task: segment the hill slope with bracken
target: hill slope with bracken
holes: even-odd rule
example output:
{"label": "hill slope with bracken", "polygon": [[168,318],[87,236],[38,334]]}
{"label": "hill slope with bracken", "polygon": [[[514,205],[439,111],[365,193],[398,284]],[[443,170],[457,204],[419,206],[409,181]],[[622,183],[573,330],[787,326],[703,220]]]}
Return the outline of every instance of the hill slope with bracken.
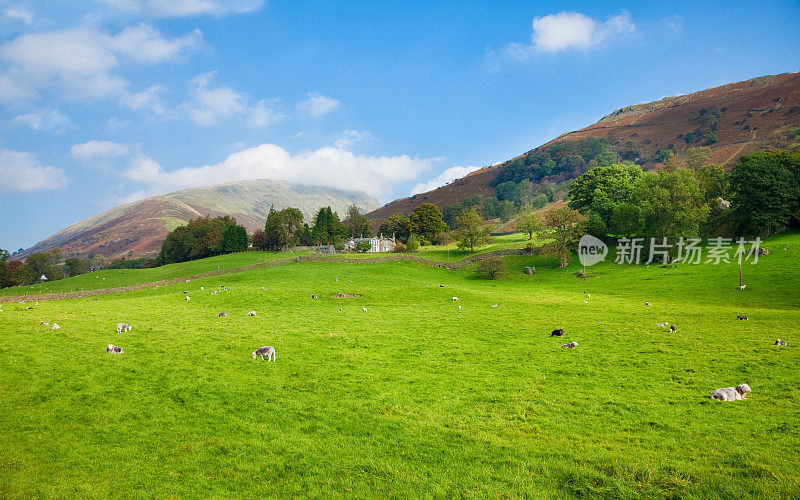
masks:
{"label": "hill slope with bracken", "polygon": [[506,162],[479,170],[435,190],[394,201],[368,214],[377,224],[394,213],[409,213],[418,205],[427,202],[443,207],[477,194],[483,197],[494,196],[493,186],[499,181],[528,177],[535,181],[544,180],[561,181],[576,177],[589,165],[563,170],[555,175],[532,175],[536,158],[545,155],[558,158],[559,154],[571,154],[570,145],[576,146],[583,141],[601,139],[623,159],[635,162],[647,169],[655,167],[668,149],[678,156],[691,147],[706,146],[711,149],[710,162],[730,168],[741,155],[757,151],[776,149],[800,149],[800,73],[786,73],[778,75],[761,77],[644,104],[638,104],[621,108],[602,118],[596,123],[579,130],[566,133],[539,147]]}
{"label": "hill slope with bracken", "polygon": [[344,218],[349,205],[353,204],[366,211],[378,206],[378,201],[363,192],[345,191],[315,186],[307,186],[279,181],[251,180],[189,189],[146,199],[112,209],[72,225],[16,255],[14,259],[22,259],[33,253],[59,248],[63,256],[85,258],[96,253],[111,258],[124,257],[128,258],[156,254],[169,231],[197,217],[231,215],[250,232],[263,228],[270,208],[273,204],[277,210],[292,206],[300,209],[307,221],[311,220],[321,206],[330,206]]}

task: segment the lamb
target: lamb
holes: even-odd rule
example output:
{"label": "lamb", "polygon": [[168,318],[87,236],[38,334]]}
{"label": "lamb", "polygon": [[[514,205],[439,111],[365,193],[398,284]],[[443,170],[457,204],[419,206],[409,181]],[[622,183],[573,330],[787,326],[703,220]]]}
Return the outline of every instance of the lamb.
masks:
{"label": "lamb", "polygon": [[117,323],[117,333],[125,332],[127,331],[131,331],[131,326],[127,324],[123,323],[119,323],[118,325]]}
{"label": "lamb", "polygon": [[58,329],[60,329],[60,326],[59,325],[54,323],[52,327],[53,330]]}
{"label": "lamb", "polygon": [[747,317],[742,315],[738,315],[737,318],[737,320],[748,320],[748,318]]}
{"label": "lamb", "polygon": [[646,301],[645,304],[647,306],[652,306],[652,305],[651,303]]}
{"label": "lamb", "polygon": [[665,323],[658,323],[657,326],[666,328],[667,326],[668,328],[669,324],[668,322],[663,322]]}
{"label": "lamb", "polygon": [[741,285],[739,288],[739,290],[745,290],[746,286],[747,285]]}
{"label": "lamb", "polygon": [[787,344],[786,342],[781,340],[782,339],[778,339],[775,341],[775,345],[784,346],[788,345]]}
{"label": "lamb", "polygon": [[550,336],[557,336],[562,337],[564,334],[564,330],[560,328],[558,329],[556,329],[551,332]]}
{"label": "lamb", "polygon": [[107,349],[107,353],[111,353],[113,354],[120,353],[124,353],[124,350],[120,347],[115,346],[111,344],[108,344]]}
{"label": "lamb", "polygon": [[670,327],[670,331],[671,333],[675,333],[677,330],[677,328],[673,323]]}
{"label": "lamb", "polygon": [[366,313],[367,312],[367,308],[365,306],[364,308],[363,306],[362,311]]}
{"label": "lamb", "polygon": [[256,312],[254,311],[250,311],[249,313],[248,311],[248,316],[256,316]]}
{"label": "lamb", "polygon": [[499,306],[496,304],[492,305],[491,304],[490,308],[494,308]]}
{"label": "lamb", "polygon": [[458,297],[455,297],[455,295],[452,299],[452,301],[459,301]]}
{"label": "lamb", "polygon": [[566,344],[561,345],[562,348],[566,348],[573,349],[577,347],[579,343],[575,342],[571,342]]}
{"label": "lamb", "polygon": [[227,317],[227,313],[225,312],[220,312],[218,315],[218,317]]}
{"label": "lamb", "polygon": [[721,401],[733,401],[746,399],[746,394],[751,392],[751,388],[746,384],[741,384],[735,387],[722,388],[712,391],[710,398]]}
{"label": "lamb", "polygon": [[463,308],[459,305],[458,308],[460,310]]}
{"label": "lamb", "polygon": [[271,346],[262,346],[252,353],[252,358],[256,359],[259,355],[263,361],[266,355],[267,361],[275,361],[275,349]]}

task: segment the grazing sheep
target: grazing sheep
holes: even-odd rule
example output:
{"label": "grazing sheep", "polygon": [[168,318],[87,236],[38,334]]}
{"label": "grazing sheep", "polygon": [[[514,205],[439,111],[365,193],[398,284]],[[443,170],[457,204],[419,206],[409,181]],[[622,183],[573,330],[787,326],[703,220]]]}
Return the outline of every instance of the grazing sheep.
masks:
{"label": "grazing sheep", "polygon": [[50,326],[49,323],[47,323],[43,321],[41,321],[40,324],[46,326]]}
{"label": "grazing sheep", "polygon": [[564,334],[564,330],[560,328],[558,329],[556,329],[551,332],[550,336],[557,336],[562,337]]}
{"label": "grazing sheep", "polygon": [[749,319],[745,316],[741,315],[737,315],[737,320],[747,320]]}
{"label": "grazing sheep", "polygon": [[588,304],[588,301],[584,300],[583,303]]}
{"label": "grazing sheep", "polygon": [[459,301],[458,297],[455,297],[455,295],[452,299],[452,301]]}
{"label": "grazing sheep", "polygon": [[575,342],[569,342],[571,343],[561,345],[562,348],[566,348],[573,349],[577,347],[579,343]]}
{"label": "grazing sheep", "polygon": [[591,295],[587,293],[587,298],[591,298]]}
{"label": "grazing sheep", "polygon": [[746,394],[751,392],[750,387],[746,384],[741,384],[735,387],[722,388],[714,390],[711,394],[710,398],[721,401],[733,401],[746,399]]}
{"label": "grazing sheep", "polygon": [[364,308],[363,306],[362,311],[366,313],[367,312],[367,308],[365,306]]}
{"label": "grazing sheep", "polygon": [[775,345],[784,346],[788,345],[787,344],[786,342],[781,340],[782,339],[778,339],[775,341]]}
{"label": "grazing sheep", "polygon": [[107,353],[124,353],[124,350],[120,347],[115,346],[111,344],[108,344],[107,349]]}
{"label": "grazing sheep", "polygon": [[249,313],[248,311],[248,316],[256,316],[256,312],[254,311],[250,311]]}
{"label": "grazing sheep", "polygon": [[747,285],[742,285],[738,288],[741,290],[745,290],[746,286]]}
{"label": "grazing sheep", "polygon": [[657,326],[666,328],[667,326],[668,328],[669,324],[668,322],[663,322],[665,323],[661,323],[657,324]]}
{"label": "grazing sheep", "polygon": [[127,324],[123,323],[119,323],[118,325],[117,323],[117,333],[125,332],[127,331],[131,331],[131,326]]}
{"label": "grazing sheep", "polygon": [[189,301],[190,299],[190,297],[188,296],[186,296],[186,300]]}
{"label": "grazing sheep", "polygon": [[227,313],[225,312],[220,312],[218,315],[218,317],[227,317]]}
{"label": "grazing sheep", "polygon": [[59,325],[54,323],[52,327],[53,330],[58,329],[60,329],[60,326]]}
{"label": "grazing sheep", "polygon": [[675,333],[677,330],[677,328],[673,323],[670,327],[670,331],[671,333]]}
{"label": "grazing sheep", "polygon": [[338,282],[338,277],[337,278],[336,276],[335,281]]}
{"label": "grazing sheep", "polygon": [[200,290],[203,291],[204,289],[203,285],[202,287],[201,285]]}
{"label": "grazing sheep", "polygon": [[188,291],[183,291],[182,294],[188,294]]}
{"label": "grazing sheep", "polygon": [[348,280],[349,283],[353,283],[353,281],[352,280]]}
{"label": "grazing sheep", "polygon": [[313,294],[309,297],[311,297],[311,299],[316,299],[318,298],[317,295]]}
{"label": "grazing sheep", "polygon": [[252,353],[252,358],[255,359],[260,356],[263,361],[266,355],[267,361],[275,361],[275,349],[271,346],[265,346],[259,348]]}
{"label": "grazing sheep", "polygon": [[647,306],[652,306],[652,305],[651,303],[646,301],[645,304]]}
{"label": "grazing sheep", "polygon": [[496,304],[492,305],[491,304],[490,308],[494,308],[499,306]]}
{"label": "grazing sheep", "polygon": [[338,308],[337,310],[338,312],[342,312],[343,309],[342,308]]}

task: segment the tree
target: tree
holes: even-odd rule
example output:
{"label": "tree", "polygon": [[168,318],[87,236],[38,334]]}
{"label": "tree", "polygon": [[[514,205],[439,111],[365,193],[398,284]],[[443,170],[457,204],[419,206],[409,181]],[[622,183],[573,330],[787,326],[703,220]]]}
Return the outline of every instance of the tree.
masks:
{"label": "tree", "polygon": [[314,219],[314,225],[311,234],[311,239],[314,244],[333,244],[340,243],[343,239],[347,237],[347,229],[341,224],[337,213],[332,211],[331,206],[327,207],[322,207]]}
{"label": "tree", "polygon": [[643,231],[644,221],[643,214],[641,209],[636,203],[626,202],[615,206],[608,226],[613,234],[622,237],[640,237]]}
{"label": "tree", "polygon": [[279,251],[283,250],[291,246],[295,246],[300,243],[300,235],[305,229],[302,212],[296,208],[290,207],[277,211],[271,206],[265,225],[263,248]]}
{"label": "tree", "polygon": [[695,172],[696,177],[704,194],[707,203],[713,203],[717,198],[726,198],[730,180],[730,178],[722,166],[710,164],[700,166]]}
{"label": "tree", "polygon": [[642,236],[660,240],[666,237],[668,241],[674,241],[681,237],[694,237],[699,235],[701,224],[707,220],[709,210],[698,182],[689,169],[679,169],[672,172],[666,171],[648,172],[638,180],[633,200],[641,211],[643,222]]}
{"label": "tree", "polygon": [[65,260],[63,268],[65,274],[69,277],[75,276],[89,272],[90,268],[89,262],[73,257]]}
{"label": "tree", "polygon": [[690,147],[683,154],[685,160],[689,168],[693,170],[696,170],[709,160],[711,152],[710,147]]}
{"label": "tree", "polygon": [[795,220],[800,219],[800,152],[777,152],[755,153],[741,157],[731,172],[730,183],[733,204],[738,214],[742,231],[749,235],[771,234]]}
{"label": "tree", "polygon": [[405,247],[407,252],[411,253],[415,253],[419,251],[420,243],[414,234],[409,236]]}
{"label": "tree", "polygon": [[491,227],[484,226],[484,221],[478,213],[473,209],[462,214],[458,219],[458,228],[455,233],[457,244],[459,248],[469,248],[472,253],[476,245],[481,245],[486,244],[490,238]]}
{"label": "tree", "polygon": [[572,181],[569,192],[570,199],[569,206],[574,209],[583,212],[592,212],[598,214],[604,222],[608,225],[615,206],[620,203],[627,202],[632,199],[635,182],[644,174],[638,165],[627,165],[617,164],[612,166],[594,168]]}
{"label": "tree", "polygon": [[538,215],[531,210],[527,210],[520,215],[517,220],[517,227],[524,232],[528,234],[528,239],[531,240],[533,236],[533,233],[542,229],[542,222]]}
{"label": "tree", "polygon": [[221,248],[223,253],[239,252],[247,251],[248,241],[248,236],[245,228],[237,224],[233,224],[226,227],[223,232],[221,243]]}
{"label": "tree", "polygon": [[261,230],[257,230],[252,234],[252,239],[253,247],[259,250],[267,250],[267,237],[265,231]]}
{"label": "tree", "polygon": [[356,252],[360,253],[364,253],[369,252],[371,248],[371,244],[367,241],[361,241],[357,243],[356,242],[355,248]]}
{"label": "tree", "polygon": [[505,272],[506,268],[505,260],[501,257],[497,256],[490,256],[492,257],[487,257],[481,260],[476,267],[475,272],[480,276],[489,279],[495,279]]}
{"label": "tree", "polygon": [[10,255],[8,251],[4,249],[0,249],[0,261],[6,262]]}
{"label": "tree", "polygon": [[60,278],[61,276],[56,267],[56,263],[54,260],[55,255],[48,252],[36,253],[31,255],[26,259],[25,264],[31,268],[34,280],[26,279],[34,284],[40,282],[43,275],[49,280],[55,280]]}
{"label": "tree", "polygon": [[380,227],[380,232],[388,237],[391,235],[402,241],[406,241],[410,234],[410,221],[408,216],[401,214],[394,214],[385,220]]}
{"label": "tree", "polygon": [[367,237],[372,236],[372,227],[368,218],[362,214],[356,205],[352,203],[348,210],[348,216],[343,222],[344,225],[350,238]]}
{"label": "tree", "polygon": [[409,217],[409,224],[411,232],[422,236],[429,241],[433,241],[434,237],[438,234],[449,229],[442,219],[442,212],[436,205],[429,203],[423,203],[412,211]]}
{"label": "tree", "polygon": [[585,217],[580,213],[567,206],[561,206],[550,209],[545,213],[544,224],[546,231],[544,237],[551,240],[542,247],[541,253],[555,255],[560,259],[561,267],[566,267],[571,250],[577,243],[582,234],[585,221]]}

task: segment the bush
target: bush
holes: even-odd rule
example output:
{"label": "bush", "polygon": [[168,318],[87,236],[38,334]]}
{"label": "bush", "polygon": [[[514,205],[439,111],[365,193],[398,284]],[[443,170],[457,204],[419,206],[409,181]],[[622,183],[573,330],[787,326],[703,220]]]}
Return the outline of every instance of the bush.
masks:
{"label": "bush", "polygon": [[523,248],[527,253],[532,254],[540,247],[533,241],[528,241]]}
{"label": "bush", "polygon": [[371,248],[371,244],[367,241],[363,241],[356,243],[355,248],[356,252],[360,253],[364,253],[368,252]]}
{"label": "bush", "polygon": [[441,246],[449,244],[451,240],[451,234],[448,232],[444,232],[437,235],[433,237],[433,243],[436,245],[441,245]]}
{"label": "bush", "polygon": [[396,253],[403,253],[406,249],[406,248],[401,242],[397,241],[396,243],[393,251]]}
{"label": "bush", "polygon": [[419,251],[421,245],[419,241],[415,235],[410,235],[406,243],[406,247],[405,251],[411,253],[415,253]]}
{"label": "bush", "polygon": [[475,270],[476,273],[480,276],[487,279],[495,279],[505,272],[506,268],[505,260],[501,257],[497,256],[491,256],[493,257],[488,257],[481,260]]}

